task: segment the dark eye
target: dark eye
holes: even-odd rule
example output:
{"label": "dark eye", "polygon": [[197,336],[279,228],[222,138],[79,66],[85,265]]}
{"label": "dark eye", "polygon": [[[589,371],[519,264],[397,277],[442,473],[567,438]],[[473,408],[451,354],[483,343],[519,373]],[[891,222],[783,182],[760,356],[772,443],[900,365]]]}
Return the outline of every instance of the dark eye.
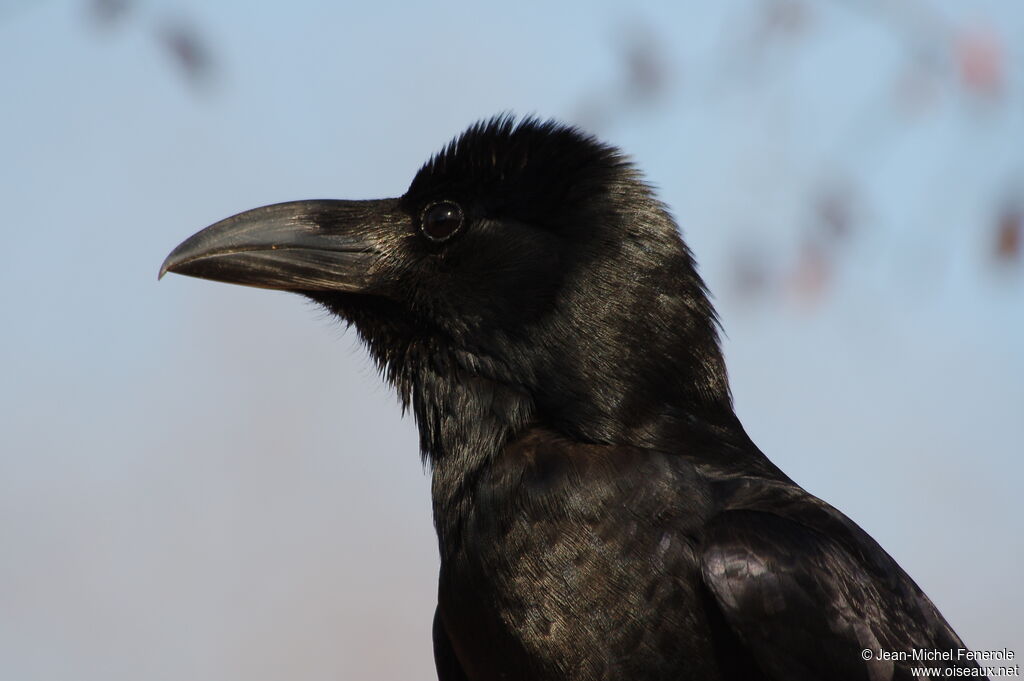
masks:
{"label": "dark eye", "polygon": [[464,219],[463,211],[459,205],[450,201],[440,201],[428,205],[423,212],[420,227],[423,234],[430,240],[439,242],[447,240],[457,232],[462,226]]}

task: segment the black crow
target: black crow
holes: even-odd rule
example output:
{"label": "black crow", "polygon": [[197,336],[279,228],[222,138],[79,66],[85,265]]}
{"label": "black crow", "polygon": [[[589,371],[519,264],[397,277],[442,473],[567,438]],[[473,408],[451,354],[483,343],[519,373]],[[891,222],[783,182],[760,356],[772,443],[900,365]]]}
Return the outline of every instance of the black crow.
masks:
{"label": "black crow", "polygon": [[923,592],[875,541],[844,515],[792,482],[753,445],[733,411],[714,308],[670,213],[623,154],[570,126],[503,116],[470,127],[421,168],[401,198],[360,201],[315,200],[269,205],[228,218],[190,237],[169,255],[160,271],[303,294],[354,325],[384,375],[414,414],[432,477],[433,509],[441,560],[433,639],[441,681],[861,679],[909,679],[921,656],[953,656],[939,665],[976,673],[975,663],[962,659],[963,644]]}

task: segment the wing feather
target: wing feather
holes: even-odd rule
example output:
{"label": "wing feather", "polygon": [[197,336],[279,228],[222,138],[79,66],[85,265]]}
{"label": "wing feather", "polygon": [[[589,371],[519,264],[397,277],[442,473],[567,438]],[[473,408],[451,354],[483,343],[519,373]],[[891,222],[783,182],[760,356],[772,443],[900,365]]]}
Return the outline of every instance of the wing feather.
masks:
{"label": "wing feather", "polygon": [[[879,681],[913,678],[910,669],[919,663],[887,659],[885,653],[923,649],[954,650],[964,646],[921,590],[872,539],[841,522],[820,532],[794,520],[763,511],[735,510],[722,513],[709,525],[701,557],[702,575],[727,621],[769,677],[788,681],[828,679]],[[947,665],[977,666],[966,662],[952,662]]]}

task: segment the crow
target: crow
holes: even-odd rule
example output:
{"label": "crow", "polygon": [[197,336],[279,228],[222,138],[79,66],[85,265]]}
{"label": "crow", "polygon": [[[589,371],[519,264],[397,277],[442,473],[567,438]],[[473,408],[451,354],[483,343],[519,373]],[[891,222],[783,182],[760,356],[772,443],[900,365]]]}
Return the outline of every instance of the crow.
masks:
{"label": "crow", "polygon": [[694,260],[669,212],[624,153],[569,125],[506,114],[472,125],[423,165],[401,198],[356,201],[312,200],[268,205],[227,218],[195,234],[172,251],[159,271],[303,294],[354,326],[382,373],[416,418],[422,454],[431,471],[433,516],[439,542],[440,574],[433,630],[436,670],[441,681],[688,680],[911,679],[923,655],[970,677],[982,670],[965,657],[964,645],[924,593],[884,550],[849,518],[789,480],[751,441],[734,412],[719,337],[719,323]]}

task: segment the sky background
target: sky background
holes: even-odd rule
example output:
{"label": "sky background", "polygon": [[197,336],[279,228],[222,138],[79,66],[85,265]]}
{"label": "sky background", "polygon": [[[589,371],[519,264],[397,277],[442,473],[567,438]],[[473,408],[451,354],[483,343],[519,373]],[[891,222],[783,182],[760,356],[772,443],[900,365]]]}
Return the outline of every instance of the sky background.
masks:
{"label": "sky background", "polygon": [[717,302],[738,414],[756,443],[796,481],[844,511],[878,540],[928,593],[971,648],[1024,650],[1020,572],[1024,559],[1024,280],[1020,245],[1024,178],[1024,5],[1008,2],[827,1],[479,3],[175,2],[0,0],[0,188],[3,238],[0,415],[0,679],[34,680],[432,679],[430,629],[438,556],[415,432],[351,333],[297,296],[155,274],[166,253],[194,231],[241,210],[288,199],[400,196],[422,162],[471,122],[506,110],[575,122],[629,152],[674,212]]}

